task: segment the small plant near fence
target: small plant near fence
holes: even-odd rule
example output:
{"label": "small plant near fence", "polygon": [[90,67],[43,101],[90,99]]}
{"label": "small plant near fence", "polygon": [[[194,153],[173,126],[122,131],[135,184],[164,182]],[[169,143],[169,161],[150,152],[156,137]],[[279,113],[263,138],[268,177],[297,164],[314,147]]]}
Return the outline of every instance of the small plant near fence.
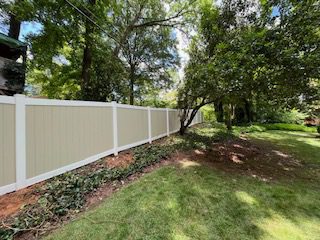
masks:
{"label": "small plant near fence", "polygon": [[133,154],[134,162],[125,168],[102,168],[90,173],[77,171],[69,172],[49,180],[39,191],[40,197],[36,203],[25,206],[19,214],[13,218],[7,219],[7,221],[2,223],[2,227],[0,227],[0,239],[8,240],[24,232],[31,231],[36,234],[50,230],[69,215],[79,212],[85,205],[86,196],[98,188],[105,183],[125,179],[133,174],[141,172],[147,167],[159,162],[164,159],[168,158],[171,153],[177,150],[204,149],[208,148],[214,139],[208,136],[199,129],[191,131],[183,137],[179,136],[171,138],[163,144],[155,145],[146,145],[133,149]]}
{"label": "small plant near fence", "polygon": [[111,169],[105,168],[92,172],[86,175],[70,172],[54,178],[46,183],[44,187],[40,190],[42,195],[39,199],[37,203],[25,206],[23,210],[17,216],[2,224],[2,228],[0,228],[0,239],[8,240],[21,233],[27,231],[31,231],[38,232],[50,230],[51,223],[59,223],[62,217],[67,215],[68,213],[77,212],[82,209],[85,204],[86,195],[95,190],[104,183],[124,179],[133,174],[143,171],[143,169],[168,157],[172,146],[150,145],[152,146],[144,146],[134,149],[134,162],[126,168],[121,169],[115,168]]}

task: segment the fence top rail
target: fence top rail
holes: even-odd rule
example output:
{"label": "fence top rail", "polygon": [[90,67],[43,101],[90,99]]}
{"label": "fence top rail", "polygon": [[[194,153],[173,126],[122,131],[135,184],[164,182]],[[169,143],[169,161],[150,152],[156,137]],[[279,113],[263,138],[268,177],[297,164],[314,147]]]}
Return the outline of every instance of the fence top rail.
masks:
{"label": "fence top rail", "polygon": [[15,99],[14,97],[6,96],[0,96],[0,103],[7,104],[15,104]]}
{"label": "fence top rail", "polygon": [[[168,109],[164,108],[158,108],[150,107],[150,110],[155,111],[165,111]],[[169,108],[168,110],[170,110]]]}
{"label": "fence top rail", "polygon": [[180,110],[176,109],[167,109],[170,111],[178,112]]}
{"label": "fence top rail", "polygon": [[26,101],[26,105],[46,106],[75,106],[102,107],[111,107],[113,103],[101,102],[83,101],[65,100],[50,99],[46,99],[28,98],[27,96]]}
{"label": "fence top rail", "polygon": [[135,109],[144,110],[148,110],[148,107],[138,106],[126,104],[122,104],[118,103],[116,104],[117,108]]}
{"label": "fence top rail", "polygon": [[[71,106],[104,107],[112,107],[114,103],[110,102],[98,102],[90,101],[70,100],[48,99],[31,98],[26,96],[25,99],[25,104],[31,106]],[[119,108],[134,109],[147,110],[149,109],[153,111],[165,111],[178,112],[179,110],[180,109],[160,108],[150,107],[138,106],[126,104],[116,103],[116,107]],[[9,96],[0,96],[0,103],[7,104],[15,104],[15,97]],[[18,95],[21,96],[25,96],[23,95]]]}

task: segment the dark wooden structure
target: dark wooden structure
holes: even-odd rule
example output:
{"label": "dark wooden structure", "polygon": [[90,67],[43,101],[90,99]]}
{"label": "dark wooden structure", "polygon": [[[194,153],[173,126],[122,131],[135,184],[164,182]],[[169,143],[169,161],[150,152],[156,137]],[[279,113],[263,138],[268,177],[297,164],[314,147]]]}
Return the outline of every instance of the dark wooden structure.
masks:
{"label": "dark wooden structure", "polygon": [[11,96],[17,93],[21,93],[24,91],[25,81],[26,58],[27,46],[25,43],[9,37],[1,33],[0,34],[0,95],[7,95]]}

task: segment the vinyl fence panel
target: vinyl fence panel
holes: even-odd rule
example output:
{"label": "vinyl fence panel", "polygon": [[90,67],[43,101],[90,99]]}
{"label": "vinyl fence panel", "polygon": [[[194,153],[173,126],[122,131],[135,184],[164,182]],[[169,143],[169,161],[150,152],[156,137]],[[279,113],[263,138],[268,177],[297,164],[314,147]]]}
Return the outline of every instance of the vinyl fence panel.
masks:
{"label": "vinyl fence panel", "polygon": [[[28,98],[23,95],[17,95],[13,97],[6,97],[0,96],[0,195],[20,189],[85,165],[112,154],[117,155],[120,151],[144,144],[178,131],[180,126],[179,110],[174,109],[162,109],[126,105],[124,104],[80,101],[74,101],[39,99]],[[202,117],[199,112],[192,124],[201,122]]]}
{"label": "vinyl fence panel", "polygon": [[118,130],[118,145],[120,149],[127,149],[130,145],[134,145],[139,143],[148,141],[148,112],[147,108],[130,108],[119,104],[117,108]]}
{"label": "vinyl fence panel", "polygon": [[26,127],[27,177],[31,178],[44,173],[66,166],[102,152],[113,149],[113,140],[112,107],[60,106],[26,106]]}
{"label": "vinyl fence panel", "polygon": [[156,109],[152,108],[151,111],[151,127],[152,139],[156,139],[167,134],[167,113],[166,109]]}
{"label": "vinyl fence panel", "polygon": [[169,129],[170,133],[175,132],[179,130],[180,124],[179,112],[180,111],[171,109],[169,112]]}
{"label": "vinyl fence panel", "polygon": [[15,108],[14,101],[12,101],[12,104],[6,103],[2,103],[0,98],[0,188],[8,185],[8,188],[12,188],[15,181]]}

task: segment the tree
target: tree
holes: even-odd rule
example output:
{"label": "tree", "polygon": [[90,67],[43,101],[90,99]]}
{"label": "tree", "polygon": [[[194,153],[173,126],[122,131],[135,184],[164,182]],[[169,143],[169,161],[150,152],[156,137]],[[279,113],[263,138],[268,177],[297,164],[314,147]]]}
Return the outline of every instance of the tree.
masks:
{"label": "tree", "polygon": [[175,40],[171,36],[171,32],[169,29],[156,27],[137,31],[131,34],[123,46],[122,52],[126,62],[129,73],[128,75],[129,79],[129,101],[132,106],[134,102],[135,93],[139,92],[139,89],[147,87],[161,89],[170,85],[170,69],[174,68],[178,62],[177,53],[175,47]]}
{"label": "tree", "polygon": [[[201,106],[203,97],[215,102],[217,106],[222,103],[225,121],[228,129],[231,129],[232,122],[235,115],[235,109],[242,105],[246,110],[249,119],[253,119],[252,104],[261,99],[267,99],[275,104],[289,107],[298,106],[300,101],[307,102],[311,99],[318,98],[313,82],[319,80],[319,67],[315,64],[319,59],[319,42],[316,37],[319,30],[319,1],[280,1],[264,3],[260,5],[253,1],[225,0],[219,8],[207,2],[200,7],[199,32],[195,39],[198,49],[191,45],[191,59],[186,69],[186,77],[184,85],[194,86],[190,88],[181,87],[181,91],[189,94],[179,94],[182,98],[181,102],[189,102],[184,99],[192,97],[193,101],[182,107],[187,108]],[[280,9],[280,20],[271,15],[271,11],[276,5]],[[185,126],[181,125],[182,133]],[[191,122],[191,118],[186,122]]]}
{"label": "tree", "polygon": [[[93,17],[90,11],[85,8],[84,7],[85,14],[90,17],[85,20],[84,46],[83,52],[82,69],[81,76],[82,80],[82,84],[81,85],[84,92],[86,92],[88,87],[88,84],[90,80],[90,70],[92,63],[92,54],[93,36],[95,28],[92,24],[89,19],[91,17]],[[88,0],[88,4],[93,8],[96,4],[96,0]]]}
{"label": "tree", "polygon": [[21,24],[21,20],[19,17],[19,7],[23,1],[24,0],[17,0],[10,2],[2,0],[0,0],[0,6],[2,10],[0,13],[1,17],[5,23],[7,23],[9,26],[8,32],[8,36],[17,40],[19,39]]}
{"label": "tree", "polygon": [[[19,20],[37,22],[43,27],[39,33],[28,36],[28,40],[33,59],[29,63],[28,68],[29,72],[28,77],[32,76],[30,83],[35,83],[47,89],[42,92],[46,94],[49,86],[56,86],[51,88],[51,92],[74,84],[66,84],[76,78],[78,87],[69,89],[73,91],[77,89],[77,94],[72,94],[72,97],[87,100],[105,100],[115,96],[119,99],[125,100],[128,91],[118,86],[123,86],[130,72],[124,55],[124,51],[134,35],[140,34],[145,31],[154,36],[145,37],[156,39],[160,42],[161,36],[166,38],[166,44],[174,44],[169,37],[171,29],[183,25],[182,16],[189,12],[191,1],[171,1],[161,2],[153,0],[144,1],[140,0],[125,0],[121,1],[93,0],[80,1],[66,0],[49,1],[39,0],[24,1],[19,0],[19,6],[14,9]],[[97,68],[101,66],[97,59],[104,55],[109,58],[103,62],[113,63],[107,68],[103,67],[102,69],[112,72],[120,71],[118,82],[115,85],[115,78]],[[63,81],[56,81],[55,76],[61,75],[61,69],[70,70],[72,77]],[[67,46],[73,49],[72,55],[64,55],[62,49]],[[56,67],[56,58],[65,60],[59,63],[66,66]],[[58,92],[50,96],[70,97]],[[106,94],[102,94],[99,87],[108,90]],[[158,54],[158,57],[170,59],[170,57]],[[47,74],[50,77],[36,79]],[[8,10],[12,7],[12,3],[8,3]],[[147,79],[144,74],[140,79]],[[166,6],[170,6],[170,10],[166,10]],[[124,68],[127,74],[122,74]],[[51,80],[57,82],[48,84]],[[102,43],[105,47],[97,46]],[[152,62],[159,62],[153,58]],[[167,63],[169,68],[173,64]],[[174,55],[174,51],[169,54]],[[145,57],[149,57],[147,52]],[[155,80],[157,77],[152,76]]]}

